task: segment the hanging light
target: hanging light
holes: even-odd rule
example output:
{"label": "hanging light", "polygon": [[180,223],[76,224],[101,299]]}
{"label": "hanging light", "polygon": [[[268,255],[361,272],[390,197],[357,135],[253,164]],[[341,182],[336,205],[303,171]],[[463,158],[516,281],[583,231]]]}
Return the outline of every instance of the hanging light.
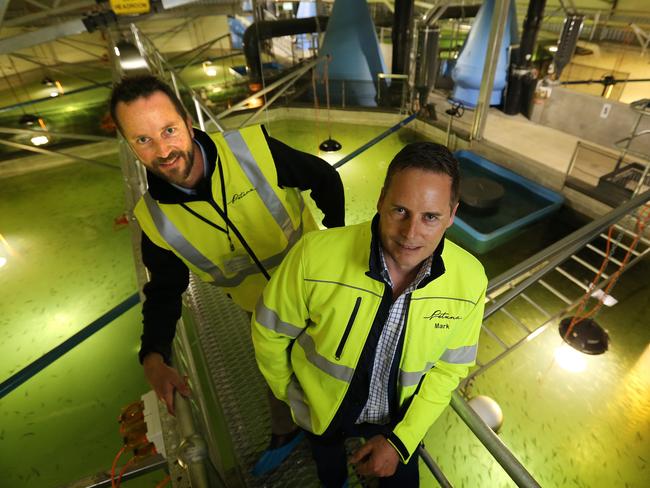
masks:
{"label": "hanging light", "polygon": [[212,65],[212,61],[206,61],[202,63],[202,66],[204,71],[207,76],[213,77],[217,75],[217,70],[216,66]]}
{"label": "hanging light", "polygon": [[609,340],[609,334],[595,320],[588,318],[582,318],[577,320],[568,334],[570,324],[571,324],[575,317],[566,317],[560,322],[559,329],[559,333],[565,342],[575,349],[585,354],[596,355],[604,353],[608,350]]}
{"label": "hanging light", "polygon": [[33,114],[23,114],[19,119],[19,124],[22,125],[30,127],[37,123],[38,123],[39,117]]}
{"label": "hanging light", "polygon": [[49,139],[47,136],[43,135],[39,135],[31,138],[31,143],[35,146],[40,146],[49,143]]}
{"label": "hanging light", "polygon": [[339,142],[335,140],[330,137],[324,141],[319,145],[319,149],[326,152],[334,152],[339,150],[343,147],[342,146]]}

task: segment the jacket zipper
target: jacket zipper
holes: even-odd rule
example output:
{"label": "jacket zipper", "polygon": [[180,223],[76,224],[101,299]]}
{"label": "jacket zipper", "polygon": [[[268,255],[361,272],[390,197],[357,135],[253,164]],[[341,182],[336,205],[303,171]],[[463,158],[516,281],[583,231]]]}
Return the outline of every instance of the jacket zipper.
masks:
{"label": "jacket zipper", "polygon": [[340,360],[341,355],[346,342],[350,332],[358,311],[361,301],[361,297],[357,297],[352,313],[349,319],[345,329],[344,333],[338,346],[335,353],[335,359]]}

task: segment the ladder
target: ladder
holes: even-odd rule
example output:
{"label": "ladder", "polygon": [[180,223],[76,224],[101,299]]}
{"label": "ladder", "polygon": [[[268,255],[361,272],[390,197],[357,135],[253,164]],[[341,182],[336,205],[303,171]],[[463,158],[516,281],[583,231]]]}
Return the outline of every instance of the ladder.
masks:
{"label": "ladder", "polygon": [[[596,300],[606,300],[607,296],[602,290],[622,273],[650,253],[650,191],[646,191],[605,215],[580,229],[501,275],[491,280],[488,286],[480,350],[476,366],[462,383],[460,388],[466,388],[473,379],[522,345],[532,340],[557,321],[577,308],[586,293],[590,295],[589,300],[593,306]],[[645,218],[646,226],[639,232],[640,224]],[[607,262],[599,276],[599,269],[605,259]],[[607,241],[611,247],[607,253]]]}

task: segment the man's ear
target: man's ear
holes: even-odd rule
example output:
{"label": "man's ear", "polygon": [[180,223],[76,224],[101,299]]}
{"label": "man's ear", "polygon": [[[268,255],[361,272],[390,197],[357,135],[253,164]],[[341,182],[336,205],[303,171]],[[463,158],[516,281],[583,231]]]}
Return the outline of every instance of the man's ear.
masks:
{"label": "man's ear", "polygon": [[459,204],[457,202],[451,211],[449,223],[447,227],[448,228],[452,226]]}
{"label": "man's ear", "polygon": [[379,213],[379,211],[382,205],[385,195],[385,187],[382,187],[378,200],[376,208]]}
{"label": "man's ear", "polygon": [[193,121],[190,115],[187,115],[186,120],[186,124],[191,136],[193,137],[194,136],[194,132],[193,127],[192,125]]}

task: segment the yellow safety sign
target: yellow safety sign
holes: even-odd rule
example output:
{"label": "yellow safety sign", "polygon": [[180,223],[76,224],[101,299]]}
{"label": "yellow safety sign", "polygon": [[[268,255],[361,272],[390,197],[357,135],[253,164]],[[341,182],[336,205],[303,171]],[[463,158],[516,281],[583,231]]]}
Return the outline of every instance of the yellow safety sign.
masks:
{"label": "yellow safety sign", "polygon": [[120,15],[129,15],[149,13],[150,9],[150,0],[110,0],[110,4],[111,8],[115,14]]}

